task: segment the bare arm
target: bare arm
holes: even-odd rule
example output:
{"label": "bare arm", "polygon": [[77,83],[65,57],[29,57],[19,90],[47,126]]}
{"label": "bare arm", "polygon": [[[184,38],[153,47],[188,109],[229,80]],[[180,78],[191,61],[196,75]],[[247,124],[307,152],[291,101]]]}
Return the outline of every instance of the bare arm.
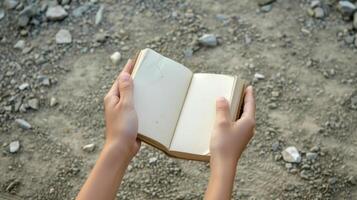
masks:
{"label": "bare arm", "polygon": [[140,146],[140,142],[137,138],[138,123],[137,116],[133,103],[133,83],[130,74],[133,68],[133,64],[130,59],[104,99],[105,109],[106,133],[106,142],[94,167],[85,183],[81,189],[76,199],[79,200],[111,200],[115,198],[115,195],[124,175],[126,169],[129,163],[139,150]]}
{"label": "bare arm", "polygon": [[244,105],[242,117],[239,120],[232,122],[230,117],[228,101],[223,98],[218,99],[216,105],[216,122],[214,130],[211,137],[210,145],[211,161],[210,159],[211,175],[205,195],[205,200],[226,200],[231,199],[231,195],[235,178],[236,168],[239,159],[247,144],[248,144],[254,133],[255,121],[255,102],[253,94],[253,89],[250,85],[245,92]]}

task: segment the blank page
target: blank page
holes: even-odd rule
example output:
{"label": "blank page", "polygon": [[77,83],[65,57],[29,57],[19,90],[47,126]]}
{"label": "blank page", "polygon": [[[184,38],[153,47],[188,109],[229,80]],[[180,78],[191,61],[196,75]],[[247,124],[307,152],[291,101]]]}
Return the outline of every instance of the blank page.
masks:
{"label": "blank page", "polygon": [[139,122],[139,133],[153,139],[167,147],[169,147],[184,101],[192,76],[192,72],[182,65],[172,60],[161,55],[150,49],[146,49],[141,51],[136,68],[133,73],[134,87],[134,100]]}
{"label": "blank page", "polygon": [[194,154],[205,155],[209,152],[209,147],[210,135],[212,131],[216,114],[215,108],[217,97],[224,97],[229,101],[231,101],[235,83],[235,77],[226,75],[210,74],[198,73],[193,75],[192,81],[180,116],[170,148],[170,150]]}

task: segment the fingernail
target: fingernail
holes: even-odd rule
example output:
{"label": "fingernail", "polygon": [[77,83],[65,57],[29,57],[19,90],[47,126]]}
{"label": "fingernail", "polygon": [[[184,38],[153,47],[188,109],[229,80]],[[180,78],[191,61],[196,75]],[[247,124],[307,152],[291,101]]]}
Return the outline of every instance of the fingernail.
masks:
{"label": "fingernail", "polygon": [[223,97],[218,97],[217,100],[219,102],[225,102],[227,100]]}

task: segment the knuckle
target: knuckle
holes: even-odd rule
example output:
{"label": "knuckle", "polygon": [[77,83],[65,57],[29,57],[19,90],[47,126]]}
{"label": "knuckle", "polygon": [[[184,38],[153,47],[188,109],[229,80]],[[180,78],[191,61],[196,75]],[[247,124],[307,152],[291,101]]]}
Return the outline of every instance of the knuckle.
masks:
{"label": "knuckle", "polygon": [[217,126],[221,127],[225,127],[229,126],[230,123],[228,123],[230,122],[224,119],[221,119],[217,121]]}
{"label": "knuckle", "polygon": [[255,119],[251,118],[247,118],[247,122],[253,129],[256,125],[256,123]]}

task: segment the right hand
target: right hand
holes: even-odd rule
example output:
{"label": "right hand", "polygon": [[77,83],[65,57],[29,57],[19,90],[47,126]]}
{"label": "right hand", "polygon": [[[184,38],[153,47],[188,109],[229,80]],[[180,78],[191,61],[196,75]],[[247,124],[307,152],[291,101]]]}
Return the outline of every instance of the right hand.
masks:
{"label": "right hand", "polygon": [[240,157],[245,148],[254,134],[255,122],[255,101],[253,93],[253,86],[248,86],[245,91],[244,104],[242,117],[236,121],[232,121],[230,113],[229,104],[227,100],[222,97],[217,100],[216,105],[216,119],[214,129],[210,140],[211,168],[220,168],[220,166],[230,166],[235,168]]}

